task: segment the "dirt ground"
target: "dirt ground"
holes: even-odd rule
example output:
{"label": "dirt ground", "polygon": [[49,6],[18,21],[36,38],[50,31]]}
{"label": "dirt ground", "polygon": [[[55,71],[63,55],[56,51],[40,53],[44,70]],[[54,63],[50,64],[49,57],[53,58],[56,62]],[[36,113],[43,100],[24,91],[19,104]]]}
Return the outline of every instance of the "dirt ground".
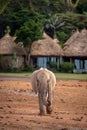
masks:
{"label": "dirt ground", "polygon": [[39,111],[38,106],[38,100],[37,95],[35,95],[32,91],[32,90],[30,82],[21,80],[19,81],[12,81],[6,80],[8,81],[1,80],[0,83],[0,130],[87,130],[87,81],[69,80],[57,80],[57,86],[56,84],[54,95],[55,93],[54,99],[53,106],[53,113],[50,115],[46,114],[45,116],[40,116],[38,115]]}

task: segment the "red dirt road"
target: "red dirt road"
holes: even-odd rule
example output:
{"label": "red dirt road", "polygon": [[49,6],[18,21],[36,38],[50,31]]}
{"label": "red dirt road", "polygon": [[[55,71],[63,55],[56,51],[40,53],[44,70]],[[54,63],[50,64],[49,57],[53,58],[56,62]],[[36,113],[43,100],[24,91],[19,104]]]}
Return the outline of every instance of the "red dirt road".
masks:
{"label": "red dirt road", "polygon": [[0,130],[87,130],[87,81],[79,81],[71,80],[73,81],[61,80],[57,81],[57,85],[56,85],[54,94],[55,94],[54,100],[53,105],[54,103],[53,112],[51,115],[46,114],[45,116],[38,116],[39,109],[38,108],[38,99],[36,94],[32,93],[32,90],[30,82],[26,81],[2,81],[4,80],[0,81]]}

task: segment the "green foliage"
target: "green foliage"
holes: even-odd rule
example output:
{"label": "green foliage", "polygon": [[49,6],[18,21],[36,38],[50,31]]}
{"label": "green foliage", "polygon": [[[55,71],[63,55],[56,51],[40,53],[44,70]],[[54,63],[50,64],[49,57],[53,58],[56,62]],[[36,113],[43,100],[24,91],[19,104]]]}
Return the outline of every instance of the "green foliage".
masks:
{"label": "green foliage", "polygon": [[[87,28],[87,0],[85,0],[81,2],[78,3],[78,1],[78,0],[73,1],[76,2],[77,2],[78,6],[73,8],[71,4],[72,3],[67,3],[72,0],[36,0],[38,1],[32,0],[13,0],[15,1],[9,0],[0,0],[0,9],[4,9],[3,10],[0,16],[0,37],[1,37],[5,34],[5,30],[6,26],[9,26],[11,29],[11,35],[17,34],[15,35],[19,36],[17,37],[17,41],[23,41],[25,46],[29,44],[30,45],[32,41],[37,39],[40,38],[41,33],[41,29],[47,24],[54,28],[53,33],[51,36],[53,35],[60,40],[60,44],[62,44],[71,36],[73,31],[74,31],[78,28],[80,30],[84,28]],[[36,23],[38,27],[36,27],[33,31],[32,27],[33,28]],[[78,14],[75,12],[82,13],[82,15],[80,14]],[[76,9],[76,10],[73,9],[77,8]],[[52,33],[52,31],[49,32]],[[29,27],[28,25],[29,22]],[[38,28],[40,29],[37,29]]]}
{"label": "green foliage", "polygon": [[0,14],[3,13],[3,12],[10,1],[11,0],[0,0]]}
{"label": "green foliage", "polygon": [[68,34],[67,34],[63,31],[58,31],[57,34],[57,38],[58,36],[59,41],[64,42],[68,39]]}
{"label": "green foliage", "polygon": [[13,53],[12,59],[15,60],[17,59],[17,57],[16,53]]}
{"label": "green foliage", "polygon": [[64,12],[66,12],[70,10],[70,6],[68,4],[67,0],[57,0],[54,2],[54,6],[57,11],[61,13]]}
{"label": "green foliage", "polygon": [[77,12],[78,12],[82,14],[84,14],[84,12],[87,12],[87,0],[82,1],[84,2],[79,2],[77,7],[76,8]]}
{"label": "green foliage", "polygon": [[56,70],[57,66],[57,63],[52,61],[48,63],[50,67],[51,68],[55,68]]}
{"label": "green foliage", "polygon": [[80,30],[84,28],[87,28],[87,16],[81,14],[73,13],[74,12],[70,13],[72,12],[67,12],[65,16],[65,14],[57,14],[60,16],[64,19],[65,23],[65,27],[64,25],[62,29],[65,33],[68,33],[69,37],[72,33],[72,31],[74,31],[78,28]]}
{"label": "green foliage", "polygon": [[63,62],[62,64],[61,62],[60,68],[61,72],[72,72],[74,68],[74,64],[73,64],[69,62]]}
{"label": "green foliage", "polygon": [[[11,29],[14,36],[15,31],[18,30],[21,26],[23,26],[24,23],[27,21],[31,19],[35,21],[37,21],[38,20],[38,17],[31,10],[28,10],[28,9],[23,9],[18,11],[18,12],[13,13],[13,15],[11,15],[8,22],[9,26],[11,26]],[[9,17],[6,15],[6,17]],[[15,25],[13,26],[13,24]],[[14,24],[15,23],[15,24]]]}
{"label": "green foliage", "polygon": [[62,28],[60,27],[63,27],[65,23],[62,18],[56,15],[57,14],[51,15],[51,13],[48,17],[48,18],[45,19],[44,27],[44,31],[51,37],[53,38],[56,37],[56,32],[60,29]]}
{"label": "green foliage", "polygon": [[74,8],[78,5],[79,1],[80,0],[67,0],[69,5],[72,5],[70,6]]}
{"label": "green foliage", "polygon": [[57,31],[56,36],[58,37],[59,43],[63,49],[64,45],[64,44],[69,37],[68,33],[66,33],[63,31]]}
{"label": "green foliage", "polygon": [[32,19],[28,20],[28,21],[24,23],[24,25],[20,27],[21,28],[16,31],[17,40],[18,42],[21,41],[24,43],[24,46],[31,45],[32,42],[41,38],[42,38],[41,28],[41,24],[38,22],[36,22]]}
{"label": "green foliage", "polygon": [[37,4],[38,1],[38,4],[42,4],[41,3],[45,5],[49,5],[50,4],[50,0],[39,0],[35,1],[33,0],[33,2],[31,3]]}
{"label": "green foliage", "polygon": [[30,66],[25,68],[24,67],[23,72],[33,72],[35,69],[34,70],[33,66]]}

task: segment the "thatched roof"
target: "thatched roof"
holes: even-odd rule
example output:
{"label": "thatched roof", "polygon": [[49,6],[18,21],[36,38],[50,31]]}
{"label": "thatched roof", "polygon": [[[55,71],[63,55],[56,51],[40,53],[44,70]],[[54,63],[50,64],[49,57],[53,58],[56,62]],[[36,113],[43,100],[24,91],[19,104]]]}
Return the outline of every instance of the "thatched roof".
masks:
{"label": "thatched roof", "polygon": [[30,51],[32,57],[33,56],[60,56],[62,54],[62,50],[60,46],[57,42],[59,41],[55,40],[54,40],[48,36],[48,35],[44,33],[44,38],[40,40],[34,41],[32,44],[31,49],[31,53]]}
{"label": "thatched roof", "polygon": [[65,46],[63,49],[63,51],[64,55],[68,57],[68,56],[71,57],[69,56],[74,57],[87,57],[87,30],[85,29],[83,29],[80,33],[78,30],[66,41]]}
{"label": "thatched roof", "polygon": [[0,54],[6,55],[10,55],[14,53],[16,53],[18,55],[26,55],[26,53],[25,49],[19,46],[14,42],[14,38],[12,37],[7,33],[8,34],[4,34],[6,35],[0,39]]}

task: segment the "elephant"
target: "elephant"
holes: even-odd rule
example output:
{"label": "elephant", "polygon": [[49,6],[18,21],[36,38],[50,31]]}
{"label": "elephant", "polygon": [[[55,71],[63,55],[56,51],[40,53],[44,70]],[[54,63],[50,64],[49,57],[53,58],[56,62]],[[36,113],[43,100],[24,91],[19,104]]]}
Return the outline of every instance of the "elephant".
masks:
{"label": "elephant", "polygon": [[54,88],[56,85],[56,78],[53,72],[45,68],[41,68],[37,70],[32,73],[31,80],[32,88],[36,95],[37,94],[38,94],[39,108],[40,112],[39,115],[45,115],[45,108],[46,106],[46,110],[47,114],[51,114],[52,112],[52,106],[53,98]]}

